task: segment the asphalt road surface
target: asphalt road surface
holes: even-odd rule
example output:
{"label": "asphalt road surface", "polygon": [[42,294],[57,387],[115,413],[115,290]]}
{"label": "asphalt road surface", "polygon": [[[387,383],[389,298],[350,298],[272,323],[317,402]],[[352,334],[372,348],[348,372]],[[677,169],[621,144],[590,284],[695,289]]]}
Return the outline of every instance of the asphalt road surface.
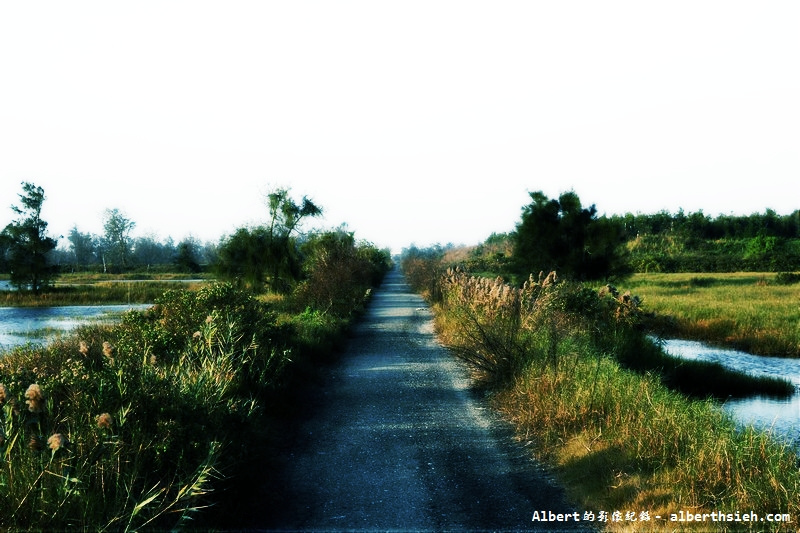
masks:
{"label": "asphalt road surface", "polygon": [[394,269],[374,295],[367,312],[339,362],[329,370],[317,409],[300,430],[299,441],[287,457],[282,509],[272,509],[265,529],[291,531],[377,531],[544,531],[579,530],[584,524],[531,522],[534,511],[560,513],[575,512],[560,490],[511,438],[511,430],[491,412],[470,385],[465,368],[435,341],[431,312],[422,299],[408,288],[400,272]]}

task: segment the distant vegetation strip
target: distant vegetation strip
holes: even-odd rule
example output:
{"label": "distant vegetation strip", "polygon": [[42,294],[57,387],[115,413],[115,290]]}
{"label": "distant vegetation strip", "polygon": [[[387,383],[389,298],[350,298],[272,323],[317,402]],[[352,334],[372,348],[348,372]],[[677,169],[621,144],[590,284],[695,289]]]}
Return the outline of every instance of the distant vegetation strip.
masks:
{"label": "distant vegetation strip", "polygon": [[[762,514],[781,511],[800,517],[800,473],[795,452],[763,432],[740,428],[711,400],[690,398],[686,393],[712,395],[708,385],[715,380],[720,368],[689,368],[683,363],[671,371],[663,362],[669,361],[645,335],[639,301],[633,295],[558,280],[555,275],[532,277],[523,285],[514,287],[499,280],[473,277],[442,262],[441,253],[408,250],[401,263],[409,281],[435,305],[437,323],[442,339],[475,369],[476,378],[491,391],[494,405],[516,424],[519,438],[531,443],[537,456],[552,464],[576,501],[585,509],[644,510],[664,515],[687,506],[698,512],[752,510]],[[693,373],[696,389],[681,392]],[[761,382],[768,387],[781,384]]]}
{"label": "distant vegetation strip", "polygon": [[[168,289],[176,287],[176,282],[167,280],[143,281],[135,280],[105,281],[75,281],[57,284],[46,291],[37,294],[32,291],[22,290],[0,291],[0,306],[35,307],[42,307],[76,305],[144,304],[152,303]],[[200,280],[186,283],[181,282],[181,287],[190,290],[196,290],[208,282]]]}

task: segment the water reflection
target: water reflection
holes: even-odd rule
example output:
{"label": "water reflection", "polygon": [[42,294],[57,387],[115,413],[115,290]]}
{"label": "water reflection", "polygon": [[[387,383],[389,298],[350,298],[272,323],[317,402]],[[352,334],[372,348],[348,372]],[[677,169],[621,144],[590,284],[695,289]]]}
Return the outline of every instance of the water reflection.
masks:
{"label": "water reflection", "polygon": [[119,320],[123,313],[129,310],[146,308],[148,305],[103,305],[97,306],[24,307],[0,307],[0,351],[5,350],[28,343],[43,343],[61,333],[69,332],[79,326],[91,323],[109,323]]}
{"label": "water reflection", "polygon": [[724,403],[724,409],[742,424],[751,424],[761,429],[773,432],[776,436],[788,439],[800,451],[800,359],[757,356],[744,352],[708,346],[700,342],[676,339],[664,340],[664,349],[671,354],[682,358],[716,362],[729,368],[758,376],[779,377],[790,381],[797,387],[794,395],[785,399],[755,397],[731,400]]}

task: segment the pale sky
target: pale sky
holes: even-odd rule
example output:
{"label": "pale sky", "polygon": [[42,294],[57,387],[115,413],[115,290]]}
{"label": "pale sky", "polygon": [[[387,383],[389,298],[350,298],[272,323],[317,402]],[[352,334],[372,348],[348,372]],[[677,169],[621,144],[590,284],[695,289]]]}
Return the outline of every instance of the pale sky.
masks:
{"label": "pale sky", "polygon": [[358,237],[397,251],[410,244],[452,243],[477,244],[492,233],[513,230],[530,191],[541,190],[553,198],[570,189],[602,213],[675,211],[748,214],[771,208],[784,215],[800,207],[800,2],[791,1],[464,1],[130,1],[2,2],[0,6],[0,228],[12,220],[23,180],[45,189],[44,217],[53,236],[66,235],[74,224],[83,232],[102,233],[102,211],[118,207],[137,223],[136,235],[211,240],[266,219],[265,194],[274,186],[289,186],[297,198],[307,195],[325,209],[324,229],[345,223]]}

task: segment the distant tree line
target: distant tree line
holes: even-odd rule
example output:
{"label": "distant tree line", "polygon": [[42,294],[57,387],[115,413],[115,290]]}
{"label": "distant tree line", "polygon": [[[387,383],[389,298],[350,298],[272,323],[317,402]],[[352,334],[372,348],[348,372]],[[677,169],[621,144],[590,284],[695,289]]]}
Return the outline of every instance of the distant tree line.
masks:
{"label": "distant tree line", "polygon": [[135,226],[135,222],[128,218],[119,209],[110,209],[105,212],[104,221],[104,233],[100,235],[80,231],[75,225],[66,236],[67,246],[55,249],[50,256],[51,261],[61,272],[90,271],[117,273],[129,271],[160,271],[169,270],[190,273],[198,273],[208,269],[215,261],[218,244],[209,242],[204,243],[193,237],[188,237],[176,243],[171,237],[160,239],[153,235],[133,237],[130,232]]}
{"label": "distant tree line", "polygon": [[747,271],[793,272],[800,269],[800,209],[788,215],[779,215],[772,209],[745,216],[730,215],[708,216],[701,211],[687,214],[681,210],[674,214],[664,211],[653,214],[634,214],[598,216],[596,206],[584,207],[576,193],[570,191],[552,199],[540,192],[530,193],[531,203],[522,207],[522,216],[513,232],[493,235],[473,250],[469,257],[461,260],[471,271],[497,274],[521,284],[530,275],[554,270],[562,276],[580,280],[598,280],[619,278],[633,272],[702,272]]}
{"label": "distant tree line", "polygon": [[773,209],[766,209],[764,213],[756,213],[749,215],[720,215],[712,218],[701,211],[687,214],[680,210],[675,214],[663,212],[648,215],[634,214],[612,217],[624,230],[628,260],[633,270],[640,272],[660,272],[795,271],[800,269],[800,209],[788,215],[778,215]]}
{"label": "distant tree line", "polygon": [[152,235],[137,237],[130,235],[136,224],[119,209],[107,209],[103,216],[104,233],[100,235],[80,231],[75,225],[66,237],[66,245],[59,247],[57,239],[47,234],[47,223],[40,217],[45,198],[44,189],[28,182],[23,182],[19,205],[12,206],[12,210],[18,217],[4,228],[0,235],[0,273],[10,275],[13,284],[38,291],[47,286],[52,277],[60,272],[76,272],[87,271],[117,273],[139,270],[163,271],[167,270],[191,273],[197,273],[209,268],[216,260],[217,243],[202,243],[191,236],[177,243],[171,238],[160,240]]}
{"label": "distant tree line", "polygon": [[748,215],[722,215],[712,217],[700,211],[687,214],[680,210],[674,214],[664,211],[654,214],[628,214],[621,216],[614,216],[610,219],[621,224],[624,229],[626,240],[631,240],[641,235],[678,234],[687,238],[707,240],[730,239],[749,239],[757,237],[773,237],[787,239],[800,239],[800,209],[788,215],[778,215],[773,209],[766,209],[764,213],[756,213]]}
{"label": "distant tree line", "polygon": [[335,230],[302,234],[299,228],[305,220],[321,215],[322,209],[305,196],[300,202],[293,200],[288,189],[278,187],[266,196],[268,218],[265,224],[240,228],[217,243],[203,243],[190,237],[176,243],[170,238],[159,240],[152,236],[132,237],[132,231],[137,224],[118,209],[107,209],[104,214],[102,236],[83,232],[74,226],[66,237],[68,245],[57,248],[57,240],[47,235],[47,223],[40,218],[45,195],[42,188],[24,181],[19,205],[11,208],[19,216],[0,233],[0,274],[9,274],[14,286],[39,292],[47,287],[58,273],[84,271],[115,273],[135,271],[210,272],[241,287],[276,293],[300,292],[302,300],[324,308],[327,301],[340,303],[351,298],[336,292],[352,285],[349,276],[369,274],[372,285],[377,283],[391,263],[390,252],[376,248],[369,243],[357,241],[343,226]]}

